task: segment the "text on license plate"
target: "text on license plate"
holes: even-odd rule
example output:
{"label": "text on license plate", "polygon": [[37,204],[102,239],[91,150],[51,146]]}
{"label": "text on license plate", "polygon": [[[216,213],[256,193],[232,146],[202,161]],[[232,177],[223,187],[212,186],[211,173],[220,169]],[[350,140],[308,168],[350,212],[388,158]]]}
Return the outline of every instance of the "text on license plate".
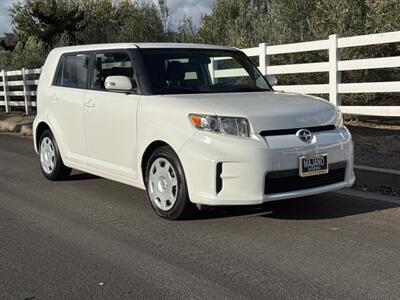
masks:
{"label": "text on license plate", "polygon": [[312,155],[300,156],[299,159],[299,174],[301,177],[305,177],[310,176],[319,175],[328,173],[328,159],[327,154],[314,154]]}

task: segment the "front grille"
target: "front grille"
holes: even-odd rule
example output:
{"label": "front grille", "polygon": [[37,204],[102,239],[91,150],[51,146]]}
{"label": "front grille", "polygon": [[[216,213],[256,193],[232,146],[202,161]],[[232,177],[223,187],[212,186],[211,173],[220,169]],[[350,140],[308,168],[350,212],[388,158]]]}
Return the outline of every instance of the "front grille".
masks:
{"label": "front grille", "polygon": [[265,180],[265,194],[269,194],[289,192],[294,191],[318,187],[343,182],[345,179],[346,162],[339,162],[341,163],[329,164],[329,172],[325,174],[307,177],[299,177],[297,169],[270,172],[266,175]]}
{"label": "front grille", "polygon": [[311,132],[320,132],[333,130],[335,129],[335,125],[325,125],[323,126],[310,127],[300,128],[280,129],[272,130],[267,130],[260,132],[261,137],[262,136],[269,136],[288,135],[295,134],[301,129],[307,129]]}

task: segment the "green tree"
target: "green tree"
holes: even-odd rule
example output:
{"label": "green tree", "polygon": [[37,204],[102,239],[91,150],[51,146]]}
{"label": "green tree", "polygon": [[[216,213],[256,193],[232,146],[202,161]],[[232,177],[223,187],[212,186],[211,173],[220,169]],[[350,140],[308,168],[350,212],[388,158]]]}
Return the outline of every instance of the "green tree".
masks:
{"label": "green tree", "polygon": [[168,36],[164,26],[169,26],[162,20],[162,13],[157,4],[152,1],[146,1],[142,2],[134,2],[129,4],[131,8],[126,16],[125,22],[122,27],[121,35],[117,41],[134,42],[163,42],[167,40]]}
{"label": "green tree", "polygon": [[151,1],[133,1],[125,0],[117,2],[110,0],[84,0],[83,5],[85,13],[84,28],[77,34],[81,42],[86,44],[93,43],[126,42],[139,42],[162,41],[166,39],[166,34],[162,17],[162,13],[157,4]]}
{"label": "green tree", "polygon": [[206,43],[230,45],[238,47],[248,47],[257,45],[260,41],[265,41],[270,37],[269,27],[270,19],[269,8],[269,4],[268,0],[221,0],[217,0],[212,11],[211,15],[203,16],[199,33],[201,40]]}
{"label": "green tree", "polygon": [[83,44],[121,42],[147,42],[166,41],[170,36],[165,29],[168,12],[165,1],[160,0],[158,4],[150,0],[143,0],[139,1],[129,0],[114,1],[110,0],[23,0],[16,3],[11,7],[10,12],[14,34],[13,43],[9,48],[8,37],[0,41],[4,51],[0,53],[0,69],[16,69],[22,67],[39,67],[43,64],[48,52],[55,47]]}
{"label": "green tree", "polygon": [[180,22],[178,26],[178,30],[176,34],[175,39],[176,42],[187,43],[197,43],[201,42],[200,37],[199,37],[197,28],[195,27],[191,18],[184,16],[182,20]]}
{"label": "green tree", "polygon": [[160,16],[163,24],[164,30],[166,32],[170,31],[170,12],[168,7],[167,0],[158,0],[158,4]]}
{"label": "green tree", "polygon": [[31,68],[35,68],[39,67],[44,63],[44,59],[47,55],[47,48],[43,42],[43,41],[37,39],[37,37],[32,36],[25,42],[18,42],[15,49],[12,53],[11,63],[12,69]]}
{"label": "green tree", "polygon": [[5,33],[5,37],[4,38],[0,38],[0,50],[9,51],[13,51],[15,47],[17,42],[16,37],[14,34],[10,33]]}
{"label": "green tree", "polygon": [[59,38],[61,34],[68,34],[71,43],[77,43],[76,33],[83,28],[84,13],[80,1],[66,0],[24,0],[13,5],[10,10],[11,19],[14,32],[17,36],[18,41],[25,42],[32,36],[43,42],[47,46],[51,47],[55,41]]}

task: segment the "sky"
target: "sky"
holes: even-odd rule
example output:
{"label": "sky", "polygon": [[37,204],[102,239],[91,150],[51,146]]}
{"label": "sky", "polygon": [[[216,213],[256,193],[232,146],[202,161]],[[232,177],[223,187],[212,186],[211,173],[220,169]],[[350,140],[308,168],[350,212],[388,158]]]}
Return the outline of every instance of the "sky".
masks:
{"label": "sky", "polygon": [[4,32],[10,32],[10,26],[11,28],[10,21],[8,14],[8,9],[11,5],[11,4],[15,2],[15,0],[0,0],[0,36],[2,36]]}
{"label": "sky", "polygon": [[214,4],[215,0],[167,0],[168,5],[170,10],[171,18],[171,22],[176,25],[182,18],[185,14],[186,16],[191,17],[196,25],[199,23],[200,17],[204,14],[209,14]]}
{"label": "sky", "polygon": [[[184,15],[191,17],[196,25],[199,23],[200,18],[202,14],[210,13],[215,0],[167,0],[170,11],[171,17],[171,25],[174,26],[181,20]],[[10,20],[8,14],[8,9],[16,0],[0,0],[0,36],[3,36],[3,33],[12,31],[11,30]]]}

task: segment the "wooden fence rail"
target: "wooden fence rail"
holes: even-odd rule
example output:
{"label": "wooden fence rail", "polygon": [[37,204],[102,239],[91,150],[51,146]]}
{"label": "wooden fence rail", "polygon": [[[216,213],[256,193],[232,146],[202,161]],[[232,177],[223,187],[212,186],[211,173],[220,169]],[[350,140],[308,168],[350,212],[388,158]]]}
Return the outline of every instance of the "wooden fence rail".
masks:
{"label": "wooden fence rail", "polygon": [[[343,71],[385,68],[400,68],[400,56],[349,60],[341,60],[341,51],[343,48],[394,43],[400,43],[400,31],[384,33],[340,38],[338,35],[330,35],[328,39],[324,40],[280,45],[269,46],[264,43],[259,44],[259,47],[242,50],[250,57],[259,56],[260,70],[264,75],[297,74],[302,73],[314,73],[325,72],[329,73],[329,84],[289,85],[281,85],[275,86],[275,90],[282,90],[288,92],[293,92],[307,94],[329,94],[329,101],[339,106],[343,113],[359,115],[367,115],[400,117],[400,106],[341,106],[341,94],[364,93],[396,93],[400,92],[400,81],[357,83],[341,83],[341,72]],[[280,65],[270,65],[270,56],[279,54],[296,53],[325,50],[329,52],[329,60],[326,62]]]}
{"label": "wooden fence rail", "polygon": [[[0,77],[2,80],[0,86],[4,90],[0,91],[0,97],[4,98],[0,101],[0,106],[4,106],[6,112],[10,112],[12,106],[17,106],[24,107],[27,114],[31,112],[31,107],[36,107],[36,101],[31,101],[31,97],[36,95],[36,88],[38,81],[37,79],[33,80],[28,78],[31,75],[37,75],[41,73],[41,69],[21,69],[23,70],[9,71],[4,71],[4,70],[0,72]],[[10,87],[18,87],[20,90],[10,90]]]}

